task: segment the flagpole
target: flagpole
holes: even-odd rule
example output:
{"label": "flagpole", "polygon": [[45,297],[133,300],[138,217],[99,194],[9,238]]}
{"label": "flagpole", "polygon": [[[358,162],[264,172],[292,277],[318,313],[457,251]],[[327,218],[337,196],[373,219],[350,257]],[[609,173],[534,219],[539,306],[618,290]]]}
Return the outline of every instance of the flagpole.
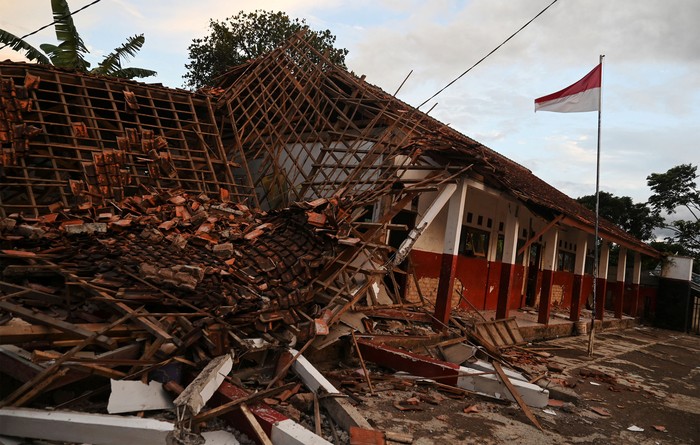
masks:
{"label": "flagpole", "polygon": [[602,104],[602,76],[604,55],[600,55],[599,59],[601,70],[601,79],[600,92],[598,100],[598,116],[597,139],[596,177],[595,206],[594,252],[593,277],[593,303],[591,321],[591,328],[589,332],[588,352],[588,356],[592,356],[593,350],[594,334],[598,300],[597,295],[598,288],[597,284],[598,280],[599,262],[599,194],[600,172],[601,142],[601,126]]}

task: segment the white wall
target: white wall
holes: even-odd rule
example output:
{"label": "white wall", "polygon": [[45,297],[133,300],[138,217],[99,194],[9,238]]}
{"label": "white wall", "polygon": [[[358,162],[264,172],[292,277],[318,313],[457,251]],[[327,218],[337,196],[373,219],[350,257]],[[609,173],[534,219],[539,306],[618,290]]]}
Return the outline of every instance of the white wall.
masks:
{"label": "white wall", "polygon": [[662,266],[661,277],[685,281],[690,281],[692,277],[693,258],[677,256],[669,256]]}

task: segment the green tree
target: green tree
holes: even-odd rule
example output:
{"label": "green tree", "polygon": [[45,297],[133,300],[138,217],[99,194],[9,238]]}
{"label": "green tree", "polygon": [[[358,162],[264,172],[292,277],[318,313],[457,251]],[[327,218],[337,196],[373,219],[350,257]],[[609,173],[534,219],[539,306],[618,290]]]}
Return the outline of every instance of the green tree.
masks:
{"label": "green tree", "polygon": [[[210,20],[209,26],[210,34],[200,39],[194,39],[189,48],[189,62],[184,66],[188,71],[184,76],[186,86],[194,89],[213,84],[214,79],[228,71],[232,67],[258,57],[280,46],[293,35],[303,29],[308,29],[305,20],[291,19],[286,13],[257,10],[249,13],[241,12],[223,21]],[[345,68],[345,57],[348,53],[348,49],[338,49],[334,47],[336,37],[328,30],[322,31],[309,31],[310,40],[315,48],[326,55],[334,64]]]}
{"label": "green tree", "polygon": [[[655,212],[644,203],[633,203],[632,198],[625,196],[619,197],[607,192],[601,191],[599,194],[599,212],[602,217],[616,224],[626,231],[640,240],[645,241],[651,240],[654,236],[654,229],[663,225],[663,219]],[[595,195],[589,195],[577,198],[577,201],[593,211],[595,210]]]}
{"label": "green tree", "polygon": [[685,209],[689,215],[691,219],[676,219],[666,223],[664,227],[669,229],[673,232],[672,236],[667,238],[667,242],[682,246],[686,254],[696,258],[696,265],[700,266],[700,202],[700,191],[697,186],[697,166],[690,164],[681,164],[670,169],[664,173],[653,173],[647,177],[647,183],[653,192],[648,202],[657,213],[665,212],[669,216],[675,214],[681,209]]}
{"label": "green tree", "polygon": [[84,58],[89,52],[74,24],[67,0],[51,0],[56,36],[58,44],[45,43],[40,45],[41,50],[37,49],[26,41],[5,30],[0,30],[0,43],[6,45],[19,52],[23,52],[30,61],[78,71],[128,79],[154,76],[156,72],[148,69],[128,67],[122,67],[122,62],[135,55],[141,48],[146,40],[143,34],[127,38],[127,41],[105,57],[96,67],[90,70],[91,64]]}

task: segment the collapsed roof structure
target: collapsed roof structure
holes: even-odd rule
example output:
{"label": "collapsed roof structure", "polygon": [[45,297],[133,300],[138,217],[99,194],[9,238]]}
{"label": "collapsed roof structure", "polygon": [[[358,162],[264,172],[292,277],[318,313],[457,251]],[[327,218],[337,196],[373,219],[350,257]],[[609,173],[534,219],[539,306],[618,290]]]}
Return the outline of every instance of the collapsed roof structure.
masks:
{"label": "collapsed roof structure", "polygon": [[[424,193],[434,193],[466,176],[510,197],[544,219],[592,233],[594,214],[517,164],[327,61],[300,34],[278,49],[227,73],[216,87],[197,93],[21,63],[0,62],[0,263],[2,267],[0,344],[12,345],[1,350],[0,360],[9,374],[22,383],[0,403],[20,407],[48,391],[95,374],[114,379],[150,377],[174,365],[202,367],[213,358],[234,349],[239,367],[249,364],[244,357],[269,348],[324,348],[329,330],[352,308],[377,306],[408,307],[396,283],[412,273],[395,259],[396,250],[386,242],[387,229],[407,230],[394,222],[395,216]],[[601,237],[653,257],[657,253],[610,222],[601,221]],[[25,349],[59,349],[51,365],[38,367],[26,360]],[[74,361],[83,350],[96,352],[93,360]],[[32,326],[11,324],[11,314]]]}

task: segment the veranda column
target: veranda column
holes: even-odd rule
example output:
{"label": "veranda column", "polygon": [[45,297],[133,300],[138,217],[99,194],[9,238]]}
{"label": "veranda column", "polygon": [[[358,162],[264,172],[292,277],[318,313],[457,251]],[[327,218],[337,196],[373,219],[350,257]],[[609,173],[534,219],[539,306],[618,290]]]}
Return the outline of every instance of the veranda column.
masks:
{"label": "veranda column", "polygon": [[579,321],[580,317],[581,301],[583,297],[583,280],[585,272],[586,257],[587,253],[588,234],[580,230],[576,247],[577,247],[574,269],[574,277],[570,310],[570,320],[575,321]]}
{"label": "veranda column", "polygon": [[499,290],[496,315],[496,319],[500,319],[507,318],[510,304],[510,299],[516,262],[518,233],[520,229],[519,222],[517,215],[518,210],[518,206],[509,203],[506,219],[504,226],[504,243],[500,277],[499,282]]}
{"label": "veranda column", "polygon": [[614,306],[615,318],[621,319],[622,317],[624,305],[625,281],[627,257],[627,248],[624,247],[620,247],[618,259],[614,300],[615,304]]}
{"label": "veranda column", "polygon": [[595,309],[596,313],[596,319],[600,320],[604,319],[605,306],[607,286],[607,279],[609,266],[610,244],[603,240],[601,246],[599,263],[597,281],[597,288],[596,305]]}
{"label": "veranda column", "polygon": [[434,317],[445,326],[448,323],[451,310],[451,303],[457,263],[459,245],[465,205],[467,188],[466,182],[460,181],[457,189],[450,199],[448,207],[448,214],[445,229],[443,252],[438,286],[435,307]]}
{"label": "veranda column", "polygon": [[538,322],[542,324],[548,324],[551,310],[551,296],[554,273],[556,267],[558,246],[558,229],[553,227],[544,235],[543,258],[543,266],[541,294],[539,302],[539,311]]}
{"label": "veranda column", "polygon": [[633,299],[631,307],[630,315],[633,317],[638,317],[639,315],[640,284],[641,280],[641,268],[642,270],[641,254],[638,252],[634,252],[634,261],[632,275],[632,291]]}

